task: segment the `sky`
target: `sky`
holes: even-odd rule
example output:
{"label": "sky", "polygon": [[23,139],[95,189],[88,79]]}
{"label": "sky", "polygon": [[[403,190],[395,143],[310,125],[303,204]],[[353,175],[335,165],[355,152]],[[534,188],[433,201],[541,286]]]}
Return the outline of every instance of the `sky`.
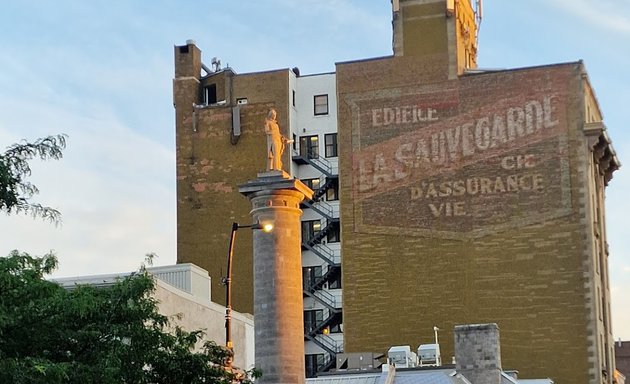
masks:
{"label": "sky", "polygon": [[[62,223],[57,226],[41,220],[19,215],[0,216],[0,256],[16,249],[38,256],[53,250],[61,263],[55,277],[124,272],[136,269],[149,251],[157,254],[156,266],[176,263],[175,120],[172,102],[173,47],[193,38],[203,52],[203,61],[209,64],[213,56],[239,73],[299,66],[302,75],[334,71],[334,62],[391,55],[391,6],[389,0],[192,0],[184,2],[176,0],[133,1],[129,0],[26,0],[3,3],[0,19],[0,152],[13,143],[59,133],[68,134],[68,146],[61,161],[32,162],[33,173],[30,179],[42,192],[33,200],[62,211]],[[478,65],[482,68],[513,68],[583,60],[598,98],[613,145],[622,163],[630,166],[630,142],[625,109],[630,100],[630,0],[485,0],[480,28]],[[609,185],[606,204],[614,337],[630,341],[630,236],[624,221],[630,212],[630,202],[623,194],[630,189],[630,172],[623,165]]]}

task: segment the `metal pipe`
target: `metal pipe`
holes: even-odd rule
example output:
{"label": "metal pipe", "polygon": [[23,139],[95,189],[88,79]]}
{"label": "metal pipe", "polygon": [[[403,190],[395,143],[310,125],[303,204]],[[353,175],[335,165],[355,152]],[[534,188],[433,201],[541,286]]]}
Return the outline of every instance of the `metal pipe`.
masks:
{"label": "metal pipe", "polygon": [[202,69],[207,73],[205,74],[209,75],[215,72],[209,68],[203,63],[201,63],[201,64]]}

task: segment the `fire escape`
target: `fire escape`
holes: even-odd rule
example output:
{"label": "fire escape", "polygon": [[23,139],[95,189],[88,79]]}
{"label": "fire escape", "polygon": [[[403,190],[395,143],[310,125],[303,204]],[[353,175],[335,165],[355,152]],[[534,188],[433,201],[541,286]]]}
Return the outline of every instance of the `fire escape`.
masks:
{"label": "fire escape", "polygon": [[327,371],[335,366],[337,353],[343,352],[342,344],[338,342],[328,334],[331,329],[340,329],[342,318],[341,302],[325,288],[332,282],[340,279],[341,275],[340,252],[326,245],[325,240],[333,236],[339,236],[340,226],[338,214],[335,214],[334,207],[323,199],[327,192],[332,188],[338,188],[338,175],[333,173],[332,167],[328,161],[309,151],[302,151],[302,153],[294,152],[293,161],[301,165],[309,165],[320,172],[319,187],[314,192],[312,200],[303,202],[302,208],[314,210],[321,218],[317,228],[303,229],[302,242],[302,249],[310,251],[322,261],[321,267],[315,267],[322,273],[304,278],[303,294],[320,304],[322,308],[320,317],[305,320],[305,339],[314,343],[324,351],[323,359],[318,359],[312,372],[306,372],[308,377],[318,373]]}

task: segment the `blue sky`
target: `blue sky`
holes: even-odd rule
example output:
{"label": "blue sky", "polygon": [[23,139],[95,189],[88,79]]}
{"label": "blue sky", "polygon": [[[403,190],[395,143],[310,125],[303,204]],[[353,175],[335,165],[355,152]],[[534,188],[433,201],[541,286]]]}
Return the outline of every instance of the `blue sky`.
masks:
{"label": "blue sky", "polygon": [[[239,73],[298,66],[303,74],[334,71],[334,62],[391,54],[391,11],[390,0],[239,0],[192,1],[62,0],[27,0],[3,3],[0,24],[0,150],[14,142],[62,132],[70,136],[63,161],[34,163],[32,181],[42,189],[36,200],[59,209],[63,214],[63,224],[57,227],[29,217],[5,216],[0,219],[0,255],[16,248],[36,255],[55,249],[61,264],[56,276],[120,272],[135,269],[148,251],[158,253],[157,265],[175,263],[176,245],[174,111],[172,104],[173,47],[193,38],[202,50],[207,64],[214,55]],[[485,0],[479,45],[479,66],[487,68],[511,68],[583,60],[597,94],[615,148],[623,164],[630,166],[630,134],[627,130],[627,105],[630,101],[630,3],[626,0]],[[630,240],[624,217],[630,213],[630,204],[623,194],[630,189],[630,173],[623,167],[614,177],[607,192],[607,219],[615,338],[630,340]]]}

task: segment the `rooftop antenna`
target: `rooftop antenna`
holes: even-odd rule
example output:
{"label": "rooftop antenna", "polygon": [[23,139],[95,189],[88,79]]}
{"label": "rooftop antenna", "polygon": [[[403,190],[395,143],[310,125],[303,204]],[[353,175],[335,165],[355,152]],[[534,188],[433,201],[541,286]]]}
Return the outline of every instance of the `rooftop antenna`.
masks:
{"label": "rooftop antenna", "polygon": [[213,57],[211,61],[211,63],[214,72],[219,72],[217,71],[221,70],[221,61],[217,57]]}

